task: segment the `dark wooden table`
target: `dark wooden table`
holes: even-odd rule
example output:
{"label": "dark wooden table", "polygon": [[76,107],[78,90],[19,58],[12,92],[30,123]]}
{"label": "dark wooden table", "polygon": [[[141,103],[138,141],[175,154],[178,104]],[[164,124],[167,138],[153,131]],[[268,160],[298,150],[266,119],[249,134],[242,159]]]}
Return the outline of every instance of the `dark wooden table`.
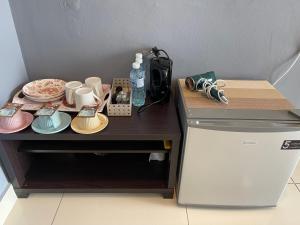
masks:
{"label": "dark wooden table", "polygon": [[[169,103],[161,105],[155,105],[139,115],[134,108],[131,117],[109,117],[109,126],[99,133],[88,135],[77,134],[69,128],[60,133],[48,135],[36,134],[30,127],[18,133],[0,135],[0,158],[6,173],[15,190],[18,197],[27,197],[30,193],[39,192],[124,192],[161,193],[166,198],[172,198],[176,181],[176,174],[181,134],[175,105],[172,97]],[[149,153],[165,153],[166,158],[163,162],[153,161],[149,162]],[[170,141],[171,149],[165,149],[164,141]]]}

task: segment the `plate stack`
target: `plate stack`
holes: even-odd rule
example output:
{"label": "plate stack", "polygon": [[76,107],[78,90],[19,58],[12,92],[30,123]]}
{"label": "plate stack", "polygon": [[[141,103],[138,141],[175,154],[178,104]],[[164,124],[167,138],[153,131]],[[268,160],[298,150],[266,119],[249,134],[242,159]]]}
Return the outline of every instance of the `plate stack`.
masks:
{"label": "plate stack", "polygon": [[36,80],[31,82],[27,84],[23,87],[22,91],[26,98],[32,101],[39,102],[51,102],[59,100],[63,98],[64,96],[65,85],[65,81],[57,79],[43,79],[39,80]]}

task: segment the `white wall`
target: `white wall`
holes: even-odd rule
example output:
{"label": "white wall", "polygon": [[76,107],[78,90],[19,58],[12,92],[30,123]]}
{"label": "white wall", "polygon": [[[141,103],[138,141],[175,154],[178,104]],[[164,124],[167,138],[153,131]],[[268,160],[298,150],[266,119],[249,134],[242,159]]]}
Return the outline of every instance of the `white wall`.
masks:
{"label": "white wall", "polygon": [[4,193],[6,190],[8,186],[8,183],[4,174],[1,167],[0,168],[0,202],[2,198]]}
{"label": "white wall", "polygon": [[[0,105],[3,105],[8,99],[12,91],[19,85],[24,82],[28,79],[19,44],[15,29],[14,24],[9,5],[8,0],[0,0],[0,50]],[[0,166],[0,196],[2,195],[8,185],[7,181]]]}

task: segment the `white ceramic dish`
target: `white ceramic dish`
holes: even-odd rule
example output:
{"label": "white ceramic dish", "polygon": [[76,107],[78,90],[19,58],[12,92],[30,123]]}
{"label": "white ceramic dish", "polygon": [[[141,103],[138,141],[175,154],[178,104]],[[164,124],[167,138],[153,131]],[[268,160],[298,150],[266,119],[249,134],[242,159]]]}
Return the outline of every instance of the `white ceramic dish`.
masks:
{"label": "white ceramic dish", "polygon": [[65,81],[58,79],[40,79],[42,80],[37,80],[30,82],[23,86],[22,91],[24,95],[36,98],[40,98],[44,99],[55,98],[62,95],[64,93],[65,87]]}
{"label": "white ceramic dish", "polygon": [[41,102],[43,103],[48,102],[52,102],[57,101],[63,98],[64,96],[64,94],[60,96],[53,98],[37,98],[29,96],[28,96],[24,94],[26,98],[32,101],[37,102]]}

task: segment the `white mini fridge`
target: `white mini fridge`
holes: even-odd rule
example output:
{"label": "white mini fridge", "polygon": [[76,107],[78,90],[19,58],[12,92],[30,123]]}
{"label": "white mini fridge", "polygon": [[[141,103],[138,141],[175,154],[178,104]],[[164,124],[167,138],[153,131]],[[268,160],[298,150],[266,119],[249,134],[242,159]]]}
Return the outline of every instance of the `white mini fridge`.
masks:
{"label": "white mini fridge", "polygon": [[276,206],[279,199],[287,183],[299,160],[300,154],[300,122],[298,117],[287,110],[261,110],[253,109],[249,110],[229,109],[208,110],[207,109],[188,108],[181,90],[178,104],[184,136],[182,154],[177,192],[179,204],[221,207],[261,207]]}

